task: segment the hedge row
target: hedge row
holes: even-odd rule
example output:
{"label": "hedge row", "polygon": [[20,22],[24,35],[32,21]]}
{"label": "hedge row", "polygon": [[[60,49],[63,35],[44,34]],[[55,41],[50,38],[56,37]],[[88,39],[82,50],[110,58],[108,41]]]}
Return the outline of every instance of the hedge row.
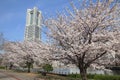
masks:
{"label": "hedge row", "polygon": [[[87,77],[88,79],[101,80],[120,80],[120,75],[102,75],[92,74],[88,74]],[[75,79],[80,78],[81,78],[80,74],[71,74],[67,76],[71,78],[77,78]]]}
{"label": "hedge row", "polygon": [[94,78],[94,80],[120,80],[120,75],[95,75]]}

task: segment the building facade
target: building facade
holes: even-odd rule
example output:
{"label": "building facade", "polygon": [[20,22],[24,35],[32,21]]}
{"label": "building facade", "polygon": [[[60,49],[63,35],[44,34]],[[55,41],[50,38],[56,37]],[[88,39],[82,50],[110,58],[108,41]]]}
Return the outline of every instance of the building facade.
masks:
{"label": "building facade", "polygon": [[27,9],[26,25],[25,30],[24,40],[29,41],[40,41],[41,39],[41,30],[42,20],[42,16],[40,11],[37,11],[39,10],[35,7],[32,9]]}

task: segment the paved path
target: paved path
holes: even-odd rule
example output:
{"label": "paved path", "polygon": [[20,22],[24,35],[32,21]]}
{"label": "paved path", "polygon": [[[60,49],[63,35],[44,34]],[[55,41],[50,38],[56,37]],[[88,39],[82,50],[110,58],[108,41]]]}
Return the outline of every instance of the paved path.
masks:
{"label": "paved path", "polygon": [[31,73],[19,73],[11,71],[0,70],[0,80],[35,80],[36,75]]}
{"label": "paved path", "polygon": [[8,76],[2,73],[0,73],[0,80],[17,80],[15,79],[10,76]]}

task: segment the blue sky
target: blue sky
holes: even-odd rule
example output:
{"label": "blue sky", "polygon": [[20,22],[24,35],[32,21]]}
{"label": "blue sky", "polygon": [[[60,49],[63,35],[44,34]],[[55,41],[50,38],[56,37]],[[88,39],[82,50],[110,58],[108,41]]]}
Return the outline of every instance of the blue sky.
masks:
{"label": "blue sky", "polygon": [[[41,10],[42,14],[45,18],[49,18],[51,16],[55,16],[56,12],[58,11],[62,12],[60,11],[63,11],[66,6],[69,6],[69,3],[74,0],[1,0],[0,3],[0,33],[1,31],[4,35],[5,39],[12,41],[23,41],[24,37],[24,32],[26,21],[26,13],[27,9],[32,8],[35,6],[38,7],[39,10]],[[42,35],[42,38],[44,38],[44,35]]]}

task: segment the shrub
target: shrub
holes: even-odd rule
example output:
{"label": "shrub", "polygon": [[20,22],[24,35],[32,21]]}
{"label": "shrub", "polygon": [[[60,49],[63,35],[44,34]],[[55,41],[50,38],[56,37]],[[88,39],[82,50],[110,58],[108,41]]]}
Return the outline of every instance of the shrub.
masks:
{"label": "shrub", "polygon": [[53,68],[51,64],[45,64],[43,67],[44,71],[51,72],[49,71],[53,71]]}
{"label": "shrub", "polygon": [[4,66],[0,66],[0,69],[5,69],[5,67]]}

